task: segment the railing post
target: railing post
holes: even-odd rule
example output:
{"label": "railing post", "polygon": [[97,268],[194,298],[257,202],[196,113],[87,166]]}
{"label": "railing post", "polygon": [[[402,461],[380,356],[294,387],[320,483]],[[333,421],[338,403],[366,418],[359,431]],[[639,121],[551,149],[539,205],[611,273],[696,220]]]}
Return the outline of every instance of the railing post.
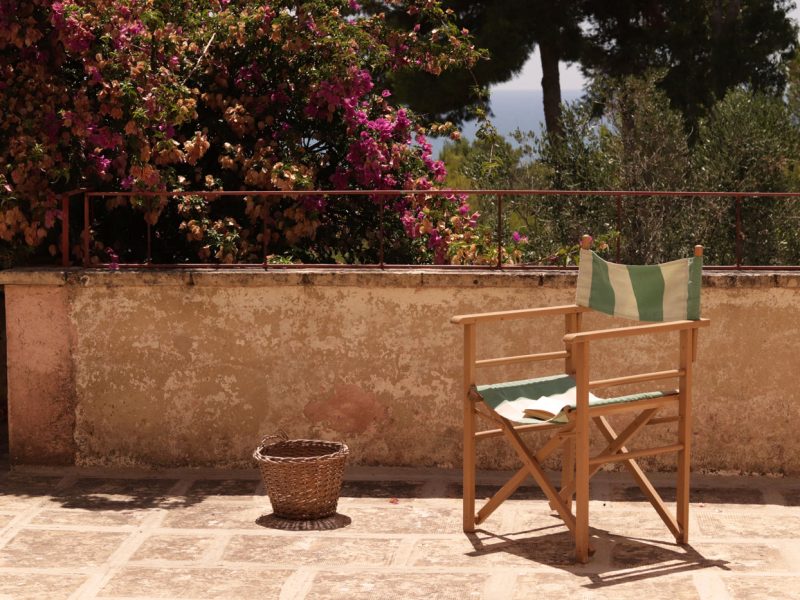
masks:
{"label": "railing post", "polygon": [[379,265],[381,270],[384,270],[384,262],[385,258],[384,251],[384,243],[385,235],[384,226],[385,204],[385,200],[383,196],[379,196],[380,202],[380,218],[379,231]]}
{"label": "railing post", "polygon": [[[437,190],[471,196],[495,197],[497,203],[496,244],[497,257],[494,265],[489,262],[471,267],[504,270],[505,251],[504,246],[504,197],[509,196],[548,196],[615,198],[616,214],[616,227],[620,232],[625,226],[625,211],[631,208],[623,206],[625,198],[646,197],[679,197],[714,198],[734,200],[735,234],[734,248],[735,264],[729,260],[720,268],[740,271],[765,269],[800,270],[800,265],[778,265],[772,266],[745,264],[744,247],[744,200],[749,198],[756,200],[763,198],[786,198],[800,200],[800,193],[796,192],[665,191],[599,190],[506,190],[487,189],[483,190]],[[50,207],[61,206],[62,229],[57,243],[61,249],[61,265],[66,266],[82,264],[84,268],[92,266],[91,258],[93,234],[91,227],[94,221],[92,202],[99,198],[118,196],[124,198],[176,197],[195,194],[210,198],[253,194],[264,197],[293,197],[314,193],[325,195],[333,192],[320,190],[313,192],[306,190],[280,191],[213,191],[103,192],[81,188],[52,197]],[[432,191],[408,190],[344,190],[335,192],[344,198],[348,195],[380,197],[379,212],[379,264],[372,264],[385,270],[386,266],[386,198],[406,194],[413,196]],[[83,222],[79,241],[75,243],[69,222],[77,217],[71,215],[72,196],[83,195]],[[269,226],[265,221],[262,225],[262,251],[265,268],[269,268],[268,257],[271,240]],[[153,266],[153,229],[157,224],[146,221],[147,251],[146,264]],[[615,246],[617,261],[621,260],[621,235],[618,235]],[[76,248],[76,260],[71,260],[71,251]],[[79,263],[77,257],[79,253],[83,256]],[[103,258],[95,256],[95,263]],[[550,264],[542,268],[556,268]],[[513,266],[526,267],[527,263]],[[265,212],[268,203],[263,202]],[[391,239],[391,228],[388,233]]]}
{"label": "railing post", "polygon": [[268,242],[267,237],[268,233],[267,224],[267,215],[268,199],[265,195],[262,207],[262,219],[263,223],[262,232],[262,251],[263,263],[264,269],[268,269],[268,257],[267,253],[268,249]]}
{"label": "railing post", "polygon": [[502,262],[502,254],[503,246],[502,242],[503,228],[503,223],[502,219],[503,213],[503,195],[497,195],[498,202],[497,203],[498,208],[497,231],[498,256],[497,259],[497,268],[502,270],[503,267]]}
{"label": "railing post", "polygon": [[70,245],[69,240],[69,212],[70,196],[66,194],[61,196],[61,219],[62,223],[61,228],[61,243],[62,265],[65,268],[70,267],[69,252]]}
{"label": "railing post", "polygon": [[740,270],[742,266],[742,242],[741,219],[742,198],[738,196],[736,198],[735,210],[736,218],[735,256],[736,268]]}
{"label": "railing post", "polygon": [[83,245],[83,267],[89,267],[89,251],[90,243],[89,245],[90,231],[90,214],[89,212],[90,208],[89,195],[88,191],[84,191],[83,195],[84,213],[84,221],[82,245]]}
{"label": "railing post", "polygon": [[620,245],[621,241],[622,221],[622,197],[618,194],[616,198],[617,220],[617,231],[616,248],[615,253],[616,257],[615,259],[617,263],[621,262],[621,249]]}
{"label": "railing post", "polygon": [[146,221],[146,259],[145,261],[148,266],[152,264],[152,257],[151,238],[152,240],[151,231],[151,225],[149,221]]}

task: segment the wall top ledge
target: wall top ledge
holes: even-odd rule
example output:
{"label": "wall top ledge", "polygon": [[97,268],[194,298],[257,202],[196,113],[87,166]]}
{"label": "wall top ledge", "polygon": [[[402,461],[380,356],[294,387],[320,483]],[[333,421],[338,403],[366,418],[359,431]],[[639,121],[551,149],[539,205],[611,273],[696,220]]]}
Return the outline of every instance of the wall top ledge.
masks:
{"label": "wall top ledge", "polygon": [[[115,271],[99,269],[20,268],[0,271],[0,285],[43,286],[120,287],[177,286],[222,287],[262,287],[308,285],[346,287],[404,287],[408,288],[431,287],[513,287],[526,288],[540,286],[555,288],[574,288],[576,271],[497,270],[399,269],[322,269],[310,267],[302,269],[171,269],[123,269]],[[703,278],[703,286],[718,288],[800,288],[800,272],[761,271],[757,272],[705,271]]]}

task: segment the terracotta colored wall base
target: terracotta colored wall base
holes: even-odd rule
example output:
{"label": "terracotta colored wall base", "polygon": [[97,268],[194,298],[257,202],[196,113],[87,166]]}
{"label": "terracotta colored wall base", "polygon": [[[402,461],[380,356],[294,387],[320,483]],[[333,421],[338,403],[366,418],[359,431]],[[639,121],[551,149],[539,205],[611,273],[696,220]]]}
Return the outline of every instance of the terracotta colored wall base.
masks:
{"label": "terracotta colored wall base", "polygon": [[67,286],[6,286],[6,305],[10,459],[13,464],[69,465],[75,462],[76,446],[74,439],[76,394],[73,365],[75,342],[74,330],[68,316],[70,306]]}

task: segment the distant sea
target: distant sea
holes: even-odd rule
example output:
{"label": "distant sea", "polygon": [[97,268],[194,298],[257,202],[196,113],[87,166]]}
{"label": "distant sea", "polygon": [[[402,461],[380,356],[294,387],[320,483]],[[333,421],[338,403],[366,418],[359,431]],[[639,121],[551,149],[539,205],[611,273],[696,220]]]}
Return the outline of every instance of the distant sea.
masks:
{"label": "distant sea", "polygon": [[[492,93],[490,98],[491,120],[500,133],[507,137],[516,130],[540,132],[544,126],[544,113],[542,92],[538,90],[497,90]],[[467,122],[461,127],[462,137],[468,140],[472,140],[477,130],[476,122]],[[562,90],[562,102],[571,102],[580,98],[583,93],[581,90]],[[437,157],[448,138],[432,138],[433,155]]]}

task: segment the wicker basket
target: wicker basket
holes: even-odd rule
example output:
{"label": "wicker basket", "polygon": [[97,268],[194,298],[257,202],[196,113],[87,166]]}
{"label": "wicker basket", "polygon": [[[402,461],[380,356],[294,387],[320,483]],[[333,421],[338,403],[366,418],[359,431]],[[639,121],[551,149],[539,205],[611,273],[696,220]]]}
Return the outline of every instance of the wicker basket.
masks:
{"label": "wicker basket", "polygon": [[315,440],[296,439],[292,440],[273,435],[264,438],[253,454],[259,465],[264,483],[275,515],[284,519],[303,520],[321,519],[335,514],[340,492],[346,458],[350,451],[344,443]]}

